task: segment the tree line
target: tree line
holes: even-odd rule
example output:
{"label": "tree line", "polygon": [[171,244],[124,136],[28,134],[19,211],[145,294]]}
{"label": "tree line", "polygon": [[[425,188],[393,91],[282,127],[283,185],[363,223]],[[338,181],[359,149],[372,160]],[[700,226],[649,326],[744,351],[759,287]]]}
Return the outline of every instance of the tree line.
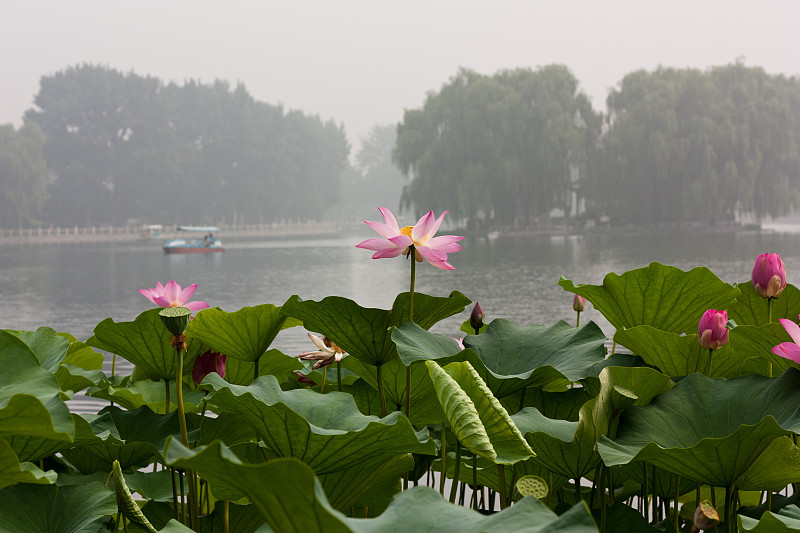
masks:
{"label": "tree line", "polygon": [[[20,226],[40,223],[66,225],[123,224],[131,220],[172,224],[212,224],[238,217],[239,222],[262,222],[316,219],[340,194],[339,176],[348,163],[349,145],[342,126],[315,116],[256,101],[241,84],[234,87],[223,81],[206,84],[191,80],[182,85],[162,83],[158,78],[122,72],[102,66],[80,65],[43,78],[32,109],[26,113],[24,126],[15,134],[10,126],[0,131],[0,176],[4,184],[8,180],[26,181],[25,193],[1,193],[0,225]],[[12,214],[5,206],[16,205],[20,195],[30,199],[22,212]],[[24,160],[7,174],[4,162],[8,158]],[[50,173],[41,178],[42,160]],[[39,158],[30,144],[39,142]],[[6,136],[16,139],[13,144],[5,141]],[[17,148],[27,141],[27,151]]]}
{"label": "tree line", "polygon": [[181,223],[256,222],[317,219],[326,212],[343,219],[374,217],[375,204],[410,209],[416,217],[430,209],[450,209],[454,218],[474,227],[547,224],[552,216],[588,219],[607,217],[614,224],[671,224],[689,220],[717,223],[745,214],[757,218],[784,215],[798,206],[800,183],[800,81],[739,63],[703,70],[662,68],[632,72],[610,91],[604,112],[595,110],[573,74],[563,65],[501,71],[489,76],[462,68],[440,90],[430,92],[421,108],[407,110],[398,125],[376,125],[364,139],[352,166],[348,161],[349,147],[342,124],[254,100],[242,84],[188,82],[180,85],[100,66],[81,65],[44,77],[22,127],[0,126],[0,226],[124,224],[132,219],[158,223]]}
{"label": "tree line", "polygon": [[393,159],[409,181],[403,193],[403,204],[414,208],[418,215],[431,208],[448,208],[470,224],[524,225],[547,222],[552,213],[593,219],[606,216],[615,224],[670,224],[689,220],[716,223],[747,213],[755,218],[784,215],[797,206],[800,183],[800,80],[794,77],[775,76],[739,63],[707,70],[662,68],[629,73],[608,96],[606,113],[595,111],[575,78],[564,65],[502,71],[490,77],[462,68],[440,91],[430,93],[421,108],[406,111],[399,128]]}

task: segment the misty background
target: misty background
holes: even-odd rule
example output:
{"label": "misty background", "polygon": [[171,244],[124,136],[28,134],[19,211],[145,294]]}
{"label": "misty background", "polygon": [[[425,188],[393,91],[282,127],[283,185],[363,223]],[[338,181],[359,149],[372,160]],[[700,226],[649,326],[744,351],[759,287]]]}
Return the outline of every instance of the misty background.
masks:
{"label": "misty background", "polygon": [[377,205],[405,208],[410,217],[431,209],[452,209],[454,222],[478,229],[532,227],[558,222],[629,224],[751,222],[788,213],[797,206],[800,108],[799,97],[800,5],[793,2],[402,2],[228,2],[72,2],[36,1],[4,5],[0,31],[0,185],[0,227],[145,223],[213,223],[375,219]]}

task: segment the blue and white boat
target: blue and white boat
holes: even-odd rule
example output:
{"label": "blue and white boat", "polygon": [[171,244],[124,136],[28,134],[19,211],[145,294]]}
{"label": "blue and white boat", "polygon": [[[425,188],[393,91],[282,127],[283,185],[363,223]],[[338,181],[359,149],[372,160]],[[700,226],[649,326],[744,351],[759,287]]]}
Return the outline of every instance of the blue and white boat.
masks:
{"label": "blue and white boat", "polygon": [[164,252],[172,254],[179,253],[216,253],[224,251],[221,240],[214,238],[214,233],[219,232],[219,228],[211,226],[179,226],[175,229],[179,232],[193,232],[206,234],[201,238],[192,239],[179,237],[167,241],[163,246]]}

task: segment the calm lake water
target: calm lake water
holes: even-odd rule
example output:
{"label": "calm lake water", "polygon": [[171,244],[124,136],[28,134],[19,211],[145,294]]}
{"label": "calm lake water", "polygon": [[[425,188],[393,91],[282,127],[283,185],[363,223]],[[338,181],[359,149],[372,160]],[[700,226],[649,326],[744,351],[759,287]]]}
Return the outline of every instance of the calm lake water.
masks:
{"label": "calm lake water", "polygon": [[[402,258],[371,260],[371,252],[353,247],[356,243],[375,235],[366,225],[362,231],[323,239],[226,242],[226,253],[203,255],[164,255],[158,243],[0,246],[0,328],[32,330],[45,325],[86,340],[97,323],[109,316],[118,321],[129,321],[152,306],[137,290],[173,279],[184,285],[199,283],[195,298],[229,311],[264,303],[280,305],[293,294],[316,301],[328,295],[341,295],[368,307],[390,308],[396,293],[408,290],[409,263]],[[492,240],[473,238],[462,240],[463,250],[450,256],[456,271],[442,271],[424,263],[418,266],[416,291],[443,297],[455,289],[480,302],[488,318],[502,317],[522,325],[555,323],[559,318],[574,322],[570,295],[556,285],[562,275],[578,283],[601,283],[604,275],[613,271],[619,273],[657,261],[685,269],[706,264],[725,282],[748,281],[757,254],[767,251],[780,252],[786,264],[789,283],[800,283],[800,234],[765,232],[708,234],[674,233],[635,233],[558,236],[500,237]],[[313,348],[300,327],[282,332],[272,346],[294,355]],[[456,336],[461,323],[468,318],[471,305],[464,313],[436,325],[434,331]],[[595,320],[610,335],[610,325],[589,306],[581,320]]]}

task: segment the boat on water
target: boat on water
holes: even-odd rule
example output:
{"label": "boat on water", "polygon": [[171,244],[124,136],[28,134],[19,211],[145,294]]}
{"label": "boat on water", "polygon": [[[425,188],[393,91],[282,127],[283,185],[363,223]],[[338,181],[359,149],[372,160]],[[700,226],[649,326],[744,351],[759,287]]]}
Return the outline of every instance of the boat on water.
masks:
{"label": "boat on water", "polygon": [[196,238],[176,237],[166,242],[163,246],[164,252],[169,254],[186,253],[218,253],[224,251],[221,240],[214,238],[214,233],[219,231],[219,227],[207,226],[179,226],[175,229],[179,232],[204,233],[203,238]]}

